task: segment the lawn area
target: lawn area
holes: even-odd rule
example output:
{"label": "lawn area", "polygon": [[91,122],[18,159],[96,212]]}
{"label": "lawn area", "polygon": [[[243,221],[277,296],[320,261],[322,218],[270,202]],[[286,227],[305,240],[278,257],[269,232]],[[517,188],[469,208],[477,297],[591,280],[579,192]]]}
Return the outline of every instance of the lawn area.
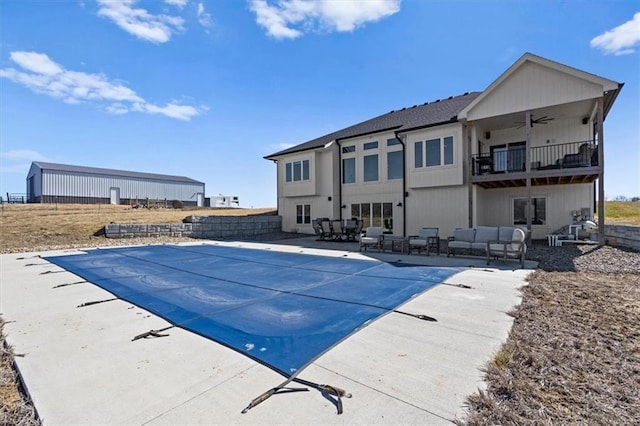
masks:
{"label": "lawn area", "polygon": [[640,225],[640,202],[620,201],[607,201],[605,204],[605,223],[610,224]]}

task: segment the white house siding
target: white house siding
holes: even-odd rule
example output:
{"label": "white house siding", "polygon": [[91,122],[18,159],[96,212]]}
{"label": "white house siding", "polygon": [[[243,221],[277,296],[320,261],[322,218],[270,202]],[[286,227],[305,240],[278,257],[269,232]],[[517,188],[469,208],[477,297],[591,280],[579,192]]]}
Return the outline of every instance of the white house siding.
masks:
{"label": "white house siding", "polygon": [[[544,239],[547,234],[551,233],[572,222],[571,212],[585,207],[592,209],[594,204],[593,189],[593,184],[572,184],[568,185],[538,186],[532,187],[532,198],[541,197],[546,198],[546,225],[532,225],[532,239]],[[525,186],[518,188],[490,189],[478,188],[476,204],[477,212],[477,225],[498,226],[513,225],[513,199],[527,197]]]}
{"label": "white house siding", "polygon": [[[396,204],[403,202],[403,192],[402,179],[387,179],[388,175],[387,152],[402,151],[402,145],[398,144],[387,147],[387,140],[391,139],[395,140],[395,134],[391,131],[340,141],[340,148],[353,145],[357,148],[355,153],[342,154],[341,159],[356,156],[356,183],[342,184],[342,203],[345,207],[342,211],[343,218],[350,218],[352,212],[351,208],[352,204],[375,203],[392,203],[393,233],[397,235],[402,235],[403,225],[403,207]],[[378,154],[378,181],[364,182],[364,156]],[[378,149],[364,150],[364,144],[378,141]],[[342,177],[335,177],[342,183]]]}
{"label": "white house siding", "polygon": [[417,189],[411,191],[406,201],[406,205],[408,209],[407,224],[407,235],[416,235],[421,227],[439,227],[439,235],[443,238],[453,235],[453,229],[468,226],[468,188],[464,186],[446,187]]}
{"label": "white house siding", "polygon": [[[281,158],[278,162],[278,175],[282,181],[282,190],[281,195],[285,197],[314,196],[318,194],[318,190],[317,186],[318,182],[318,169],[317,165],[316,152],[312,151],[306,151],[294,154]],[[286,163],[309,160],[309,181],[296,181],[286,182]]]}
{"label": "white house siding", "polygon": [[[459,185],[463,183],[464,174],[463,171],[464,155],[462,131],[462,126],[459,122],[454,124],[441,126],[409,132],[406,136],[406,148],[407,152],[405,156],[407,171],[407,188],[420,188]],[[423,151],[424,149],[424,141],[436,138],[441,138],[452,136],[454,149],[453,156],[454,161],[452,165],[446,165],[415,168],[415,142],[423,141]]]}
{"label": "white house siding", "polygon": [[555,70],[537,63],[526,62],[492,90],[491,95],[484,98],[468,112],[467,118],[469,121],[534,109],[601,97],[603,92],[603,86],[573,75]]}
{"label": "white house siding", "polygon": [[[282,230],[288,232],[297,232],[310,234],[314,232],[311,224],[297,223],[297,214],[296,210],[298,205],[311,205],[311,220],[319,217],[338,218],[340,212],[337,197],[337,166],[335,166],[337,157],[337,148],[332,147],[315,151],[306,151],[277,158],[278,178],[278,210],[282,220]],[[287,163],[305,160],[310,160],[309,181],[293,182],[286,182],[286,173],[285,168]]]}
{"label": "white house siding", "polygon": [[[70,200],[93,199],[110,199],[110,188],[120,188],[120,199],[156,199],[179,200],[185,202],[197,202],[197,193],[204,193],[204,184],[141,179],[135,178],[64,172],[45,170],[41,172],[42,186],[40,194],[44,197],[62,197]],[[37,174],[34,179],[39,180]]]}

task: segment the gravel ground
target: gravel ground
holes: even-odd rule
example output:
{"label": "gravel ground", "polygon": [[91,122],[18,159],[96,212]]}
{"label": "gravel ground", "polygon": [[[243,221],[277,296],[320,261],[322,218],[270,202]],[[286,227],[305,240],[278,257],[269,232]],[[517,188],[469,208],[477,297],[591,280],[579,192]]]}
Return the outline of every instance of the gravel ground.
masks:
{"label": "gravel ground", "polygon": [[629,249],[606,246],[582,245],[565,245],[558,247],[553,247],[540,243],[533,243],[527,250],[527,259],[539,262],[539,269],[549,272],[586,272],[612,274],[628,273],[633,274],[640,274],[640,252]]}

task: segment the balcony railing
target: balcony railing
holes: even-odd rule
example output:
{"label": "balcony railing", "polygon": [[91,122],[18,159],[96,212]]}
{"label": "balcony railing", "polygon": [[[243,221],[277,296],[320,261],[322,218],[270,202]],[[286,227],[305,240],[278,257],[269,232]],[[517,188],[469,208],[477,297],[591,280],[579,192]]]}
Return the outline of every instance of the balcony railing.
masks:
{"label": "balcony railing", "polygon": [[[577,142],[531,147],[529,158],[532,170],[542,170],[563,169],[581,167],[592,167],[598,165],[598,149],[596,141],[591,140]],[[522,172],[526,170],[527,156],[525,147],[520,146],[513,148],[496,149],[491,153],[482,153],[473,156],[473,176],[503,173]]]}

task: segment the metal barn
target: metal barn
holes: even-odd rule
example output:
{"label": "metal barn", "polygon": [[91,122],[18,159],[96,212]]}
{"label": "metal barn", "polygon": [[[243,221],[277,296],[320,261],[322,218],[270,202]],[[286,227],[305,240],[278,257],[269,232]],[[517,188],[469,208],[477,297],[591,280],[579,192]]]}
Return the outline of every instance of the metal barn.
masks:
{"label": "metal barn", "polygon": [[156,174],[69,165],[40,162],[33,162],[28,173],[26,184],[28,202],[35,203],[130,204],[142,204],[146,202],[179,202],[187,206],[204,206],[205,183],[186,177]]}

